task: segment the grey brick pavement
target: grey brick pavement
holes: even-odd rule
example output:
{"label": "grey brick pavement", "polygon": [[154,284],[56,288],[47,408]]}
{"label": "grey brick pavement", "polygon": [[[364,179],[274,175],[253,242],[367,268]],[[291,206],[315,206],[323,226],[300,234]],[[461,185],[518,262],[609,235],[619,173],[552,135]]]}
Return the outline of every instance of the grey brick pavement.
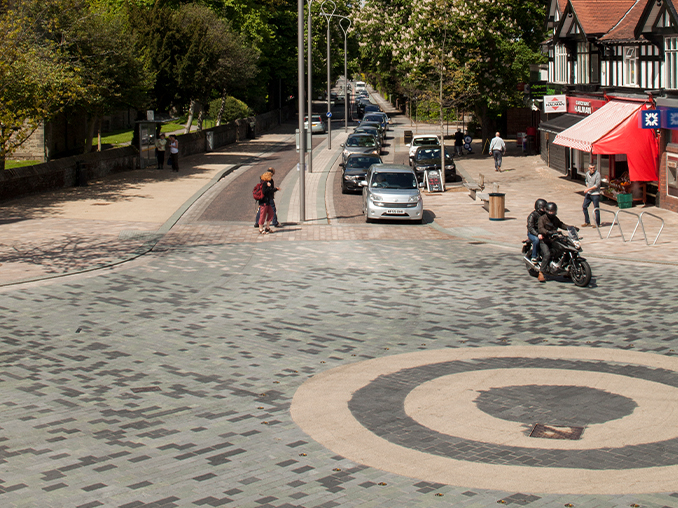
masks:
{"label": "grey brick pavement", "polygon": [[515,344],[583,345],[673,355],[676,348],[676,287],[663,268],[594,264],[594,286],[582,290],[565,281],[536,286],[516,257],[501,250],[457,240],[415,241],[366,241],[274,243],[174,247],[103,272],[1,290],[1,353],[0,506],[108,507],[231,506],[245,507],[394,506],[496,506],[498,501],[521,506],[629,506],[636,503],[644,507],[678,506],[678,494],[671,492],[640,496],[563,496],[479,490],[421,482],[352,463],[310,440],[290,419],[288,408],[296,389],[312,375],[349,362],[419,350]]}

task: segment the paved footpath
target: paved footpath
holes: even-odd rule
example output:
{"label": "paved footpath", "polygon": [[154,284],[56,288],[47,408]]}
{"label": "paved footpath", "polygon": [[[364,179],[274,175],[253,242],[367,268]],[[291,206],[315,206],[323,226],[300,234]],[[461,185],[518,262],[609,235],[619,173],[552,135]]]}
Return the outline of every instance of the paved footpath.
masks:
{"label": "paved footpath", "polygon": [[[425,206],[436,221],[423,226],[334,224],[326,196],[335,154],[319,149],[313,175],[308,177],[309,218],[266,237],[258,235],[250,222],[200,222],[205,206],[248,165],[271,156],[291,136],[285,128],[252,141],[183,161],[181,174],[132,172],[87,187],[22,199],[4,206],[0,275],[0,408],[0,507],[144,507],[225,506],[279,508],[442,506],[627,507],[678,507],[678,380],[677,289],[671,276],[675,217],[659,211],[668,221],[657,247],[596,238],[587,230],[584,249],[592,254],[593,285],[579,289],[563,278],[539,284],[526,273],[518,254],[524,219],[534,199],[527,187],[558,201],[564,220],[579,223],[579,184],[566,181],[531,157],[507,156],[506,172],[485,179],[507,192],[508,221],[496,222],[462,190],[426,197]],[[492,167],[488,157],[459,160],[460,170],[470,179]],[[294,172],[282,182],[291,195],[280,198],[285,220],[293,221]],[[404,123],[397,123],[391,157],[401,153]]]}

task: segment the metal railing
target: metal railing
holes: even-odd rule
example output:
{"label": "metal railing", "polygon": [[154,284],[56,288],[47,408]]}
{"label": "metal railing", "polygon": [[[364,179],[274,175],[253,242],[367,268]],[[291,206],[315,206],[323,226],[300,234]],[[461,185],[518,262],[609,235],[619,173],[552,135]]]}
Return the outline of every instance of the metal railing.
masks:
{"label": "metal railing", "polygon": [[[664,220],[660,217],[649,212],[644,211],[639,214],[623,209],[619,209],[616,213],[609,210],[594,208],[594,212],[606,212],[614,215],[612,224],[605,239],[609,239],[611,233],[616,224],[618,227],[623,241],[627,242],[624,235],[621,224],[619,220],[619,214],[621,213],[637,217],[637,221],[630,238],[628,242],[633,240],[639,225],[643,234],[646,244],[654,246],[663,230],[665,225]],[[652,244],[649,243],[643,221],[643,215],[648,215],[661,221],[661,226]],[[597,227],[598,233],[602,241],[603,237],[599,227]]]}

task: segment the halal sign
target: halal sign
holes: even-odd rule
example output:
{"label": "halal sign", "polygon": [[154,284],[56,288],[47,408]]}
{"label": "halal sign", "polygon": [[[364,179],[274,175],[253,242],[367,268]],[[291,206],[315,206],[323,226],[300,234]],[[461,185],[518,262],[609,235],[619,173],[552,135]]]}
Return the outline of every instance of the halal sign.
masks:
{"label": "halal sign", "polygon": [[567,111],[567,104],[565,95],[552,95],[548,96],[544,96],[544,113],[559,113]]}

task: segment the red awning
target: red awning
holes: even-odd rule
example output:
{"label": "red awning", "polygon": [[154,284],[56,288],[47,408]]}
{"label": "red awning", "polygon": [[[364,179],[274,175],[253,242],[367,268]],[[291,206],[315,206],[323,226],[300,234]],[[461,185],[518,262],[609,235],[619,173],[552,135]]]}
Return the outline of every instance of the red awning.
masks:
{"label": "red awning", "polygon": [[658,142],[652,129],[640,129],[638,117],[640,110],[646,108],[645,104],[634,102],[611,101],[581,121],[557,135],[552,143],[579,150],[603,155],[626,154],[629,170],[629,177],[631,181],[657,181]]}
{"label": "red awning", "polygon": [[626,154],[629,171],[629,181],[658,181],[657,167],[658,163],[658,142],[652,129],[645,129],[639,128],[639,119],[640,111],[636,111],[609,133],[592,145],[592,154]]}
{"label": "red awning", "polygon": [[586,152],[590,152],[593,144],[615,128],[621,123],[642,107],[641,103],[614,101],[610,101],[601,108],[571,127],[558,134],[552,143]]}

